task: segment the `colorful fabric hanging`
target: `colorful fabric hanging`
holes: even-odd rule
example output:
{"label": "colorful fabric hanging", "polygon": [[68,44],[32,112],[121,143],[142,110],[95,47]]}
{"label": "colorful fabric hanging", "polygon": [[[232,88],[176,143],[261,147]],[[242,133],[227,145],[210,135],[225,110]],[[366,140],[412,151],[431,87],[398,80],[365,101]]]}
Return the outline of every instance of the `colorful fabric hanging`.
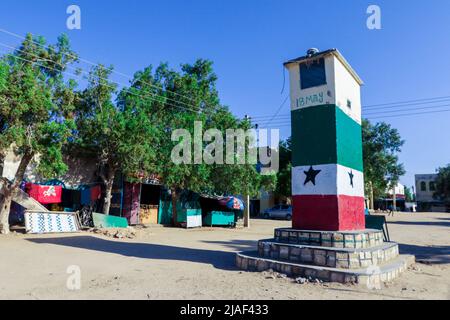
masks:
{"label": "colorful fabric hanging", "polygon": [[91,188],[86,188],[82,190],[81,191],[81,205],[90,205],[91,203]]}
{"label": "colorful fabric hanging", "polygon": [[101,186],[99,185],[97,185],[91,188],[91,201],[94,202],[100,199],[101,197]]}
{"label": "colorful fabric hanging", "polygon": [[62,197],[62,186],[48,186],[40,185],[29,183],[27,183],[26,188],[29,195],[40,203],[42,204],[46,204],[61,203]]}

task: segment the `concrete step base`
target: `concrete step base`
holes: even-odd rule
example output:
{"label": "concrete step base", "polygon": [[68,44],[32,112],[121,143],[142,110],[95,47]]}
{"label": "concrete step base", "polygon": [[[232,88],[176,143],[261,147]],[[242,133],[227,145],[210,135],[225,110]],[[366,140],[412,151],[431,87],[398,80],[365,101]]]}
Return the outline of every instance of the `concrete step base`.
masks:
{"label": "concrete step base", "polygon": [[274,230],[274,237],[275,241],[285,243],[307,245],[327,247],[346,248],[368,248],[382,245],[384,240],[382,231],[369,229],[356,231],[322,231],[300,230],[289,228],[280,228]]}
{"label": "concrete step base", "polygon": [[327,282],[350,283],[364,285],[372,289],[380,287],[382,282],[389,282],[398,277],[400,273],[406,270],[409,266],[415,262],[414,256],[408,255],[400,255],[393,260],[379,266],[373,266],[366,268],[352,270],[311,265],[288,262],[259,257],[257,252],[248,252],[244,253],[238,253],[236,257],[236,266],[242,270],[254,272],[259,272],[271,270],[284,274],[291,277],[300,277],[318,279]]}
{"label": "concrete step base", "polygon": [[258,242],[258,252],[260,257],[265,258],[303,264],[310,264],[327,267],[349,269],[355,269],[366,268],[373,266],[381,265],[395,259],[399,254],[399,249],[397,243],[384,243],[374,247],[357,249],[353,248],[322,247],[318,246],[292,244],[279,242],[270,238],[269,240],[262,240]]}

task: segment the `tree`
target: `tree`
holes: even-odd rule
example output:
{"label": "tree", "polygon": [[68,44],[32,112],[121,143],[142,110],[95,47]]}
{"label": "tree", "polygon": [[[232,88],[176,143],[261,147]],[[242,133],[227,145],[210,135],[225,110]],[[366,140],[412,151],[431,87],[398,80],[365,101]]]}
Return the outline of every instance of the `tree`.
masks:
{"label": "tree", "polygon": [[[9,148],[11,142],[11,138],[7,137],[8,129],[7,123],[5,118],[0,114],[0,177],[4,176],[3,175],[4,157],[5,159],[7,149]],[[9,66],[3,58],[0,62],[0,99],[2,99],[0,103],[4,103],[4,99],[5,99],[4,95],[8,88],[8,84]]]}
{"label": "tree", "polygon": [[363,143],[364,173],[366,188],[366,194],[369,194],[372,203],[374,198],[385,195],[387,188],[391,188],[397,184],[401,176],[405,174],[404,165],[399,163],[398,155],[401,151],[404,142],[401,138],[398,130],[383,122],[372,125],[369,121],[364,119],[362,123]]}
{"label": "tree", "polygon": [[413,193],[410,188],[406,187],[405,188],[405,198],[406,202],[413,202],[415,201],[415,197]]}
{"label": "tree", "polygon": [[88,84],[86,89],[79,93],[78,106],[75,116],[77,127],[77,136],[72,150],[80,149],[84,152],[92,155],[96,160],[99,167],[100,176],[106,188],[103,213],[108,215],[110,210],[113,184],[116,175],[119,171],[131,178],[143,173],[153,171],[156,157],[155,149],[158,145],[158,134],[149,116],[140,105],[134,104],[130,97],[131,93],[126,88],[122,90],[117,100],[117,105],[113,101],[113,97],[116,93],[117,87],[109,78],[112,72],[112,67],[108,68],[102,65],[98,65],[91,70],[88,77]]}
{"label": "tree", "polygon": [[0,210],[0,233],[9,233],[9,214],[12,198],[23,180],[27,168],[35,156],[39,156],[38,171],[44,178],[56,177],[66,171],[67,167],[63,161],[61,149],[67,142],[74,128],[74,123],[70,116],[73,106],[73,95],[71,91],[76,84],[71,80],[65,83],[63,74],[69,64],[77,61],[77,56],[70,48],[69,39],[64,35],[59,37],[55,45],[46,46],[46,41],[41,37],[33,38],[29,33],[20,47],[13,54],[3,57],[0,72],[0,120],[1,126],[0,133],[1,137],[0,154],[4,154],[10,147],[16,154],[21,156],[19,167],[12,182],[3,180],[3,200]]}
{"label": "tree", "polygon": [[280,160],[280,169],[277,175],[277,180],[276,193],[280,196],[291,197],[292,193],[292,182],[291,184],[292,178],[292,140],[290,136],[289,138],[284,141],[280,142],[280,154],[279,152]]}
{"label": "tree", "polygon": [[[151,66],[135,74],[130,89],[136,95],[133,104],[146,108],[148,114],[160,134],[156,168],[162,183],[170,189],[172,197],[173,221],[177,224],[177,204],[181,190],[188,190],[199,193],[205,193],[219,195],[242,194],[253,194],[258,191],[260,186],[270,187],[271,178],[261,177],[256,170],[256,165],[242,164],[229,165],[217,163],[209,164],[203,161],[197,161],[193,158],[203,155],[203,149],[206,145],[201,137],[201,151],[194,155],[193,141],[195,125],[200,124],[204,132],[210,129],[216,129],[223,133],[228,129],[250,129],[250,122],[237,119],[229,112],[227,107],[220,105],[216,84],[217,78],[212,69],[212,62],[200,59],[193,64],[185,64],[181,66],[181,72],[169,68],[167,64],[162,64],[156,68],[154,72]],[[187,145],[189,162],[177,163],[172,161],[172,152],[175,147],[183,143]],[[180,129],[184,130],[177,141],[172,141],[172,137]],[[226,141],[223,136],[221,143],[223,147]],[[127,101],[131,99],[129,94]]]}
{"label": "tree", "polygon": [[445,167],[439,168],[437,171],[438,175],[436,181],[436,188],[435,197],[439,198],[443,200],[448,204],[450,205],[450,164],[449,164]]}

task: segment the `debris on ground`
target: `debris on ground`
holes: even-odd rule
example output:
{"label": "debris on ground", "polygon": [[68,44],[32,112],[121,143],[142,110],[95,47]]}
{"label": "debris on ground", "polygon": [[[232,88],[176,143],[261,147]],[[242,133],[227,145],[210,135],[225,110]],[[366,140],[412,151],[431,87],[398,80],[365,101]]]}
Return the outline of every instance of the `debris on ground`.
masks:
{"label": "debris on ground", "polygon": [[294,280],[299,284],[305,284],[309,282],[308,279],[301,277],[299,277]]}
{"label": "debris on ground", "polygon": [[89,232],[105,236],[108,237],[118,239],[132,239],[136,238],[137,234],[136,230],[132,227],[127,227],[129,228],[122,228],[118,229],[112,228],[92,228],[87,231]]}
{"label": "debris on ground", "polygon": [[420,272],[423,270],[415,264],[411,266],[410,265],[409,270],[414,271]]}

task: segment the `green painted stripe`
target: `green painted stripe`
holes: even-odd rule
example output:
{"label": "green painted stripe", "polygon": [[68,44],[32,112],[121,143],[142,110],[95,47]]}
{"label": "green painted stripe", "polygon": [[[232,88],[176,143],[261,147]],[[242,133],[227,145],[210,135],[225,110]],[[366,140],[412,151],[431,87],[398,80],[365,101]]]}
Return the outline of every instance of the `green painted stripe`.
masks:
{"label": "green painted stripe", "polygon": [[321,105],[292,111],[293,167],[298,166],[328,164],[339,164],[359,171],[363,171],[362,149],[362,135],[361,126],[335,105]]}
{"label": "green painted stripe", "polygon": [[363,158],[362,135],[362,130],[361,125],[354,120],[338,107],[336,107],[336,111],[337,153],[337,163],[344,166],[363,172]]}
{"label": "green painted stripe", "polygon": [[334,105],[321,105],[292,111],[292,129],[293,167],[299,166],[337,163],[336,143],[335,114]]}

